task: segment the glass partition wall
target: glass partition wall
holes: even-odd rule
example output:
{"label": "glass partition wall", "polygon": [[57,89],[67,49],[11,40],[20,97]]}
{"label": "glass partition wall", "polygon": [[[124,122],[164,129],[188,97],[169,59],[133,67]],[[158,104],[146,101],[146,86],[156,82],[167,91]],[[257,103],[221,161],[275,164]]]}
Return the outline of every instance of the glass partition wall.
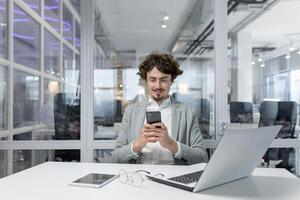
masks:
{"label": "glass partition wall", "polygon": [[233,11],[229,14],[228,21],[228,25],[229,61],[230,65],[229,69],[228,96],[229,101],[228,108],[230,126],[237,127],[259,127],[273,125],[282,125],[282,128],[277,136],[275,141],[272,146],[266,153],[263,158],[262,166],[272,167],[285,168],[294,173],[299,173],[296,166],[299,159],[299,141],[298,136],[299,128],[300,78],[299,74],[300,54],[300,30],[296,23],[293,19],[299,18],[300,1],[269,0],[263,1],[255,5],[242,3],[234,5]]}
{"label": "glass partition wall", "polygon": [[[0,131],[1,144],[0,157],[1,162],[0,169],[0,177],[5,176],[47,161],[80,161],[80,145],[70,145],[70,140],[80,140],[80,65],[77,61],[80,61],[80,18],[70,1],[56,0],[10,0],[8,1],[1,1],[0,6],[0,54]],[[59,145],[54,141],[63,139],[63,144]],[[75,48],[75,39],[77,44]],[[76,29],[76,36],[74,31]]]}

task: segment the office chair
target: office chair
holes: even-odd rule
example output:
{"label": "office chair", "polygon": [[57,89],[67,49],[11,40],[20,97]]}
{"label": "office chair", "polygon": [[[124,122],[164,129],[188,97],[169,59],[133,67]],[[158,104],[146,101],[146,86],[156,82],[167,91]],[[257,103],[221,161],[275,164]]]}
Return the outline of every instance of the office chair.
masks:
{"label": "office chair", "polygon": [[[281,125],[282,127],[278,134],[277,134],[276,138],[297,138],[294,136],[297,117],[297,103],[292,101],[282,101],[278,102],[270,101],[262,101],[260,108],[260,114],[259,127],[277,125]],[[291,148],[270,148],[263,157],[266,163],[270,164],[269,163],[270,160],[284,160],[275,167],[285,168],[289,170],[293,169],[289,162],[289,153],[294,150]]]}
{"label": "office chair", "polygon": [[278,113],[277,115],[275,124],[278,125],[282,125],[282,127],[280,131],[277,136],[277,137],[282,138],[296,138],[294,134],[295,134],[295,129],[297,118],[297,103],[292,101],[281,101],[279,102],[278,103]]}
{"label": "office chair", "polygon": [[230,123],[253,123],[253,112],[252,103],[248,102],[230,102]]}
{"label": "office chair", "polygon": [[[55,136],[53,136],[53,139],[58,140],[80,140],[80,99],[73,99],[67,98],[67,93],[59,93],[54,96],[54,118],[55,132]],[[80,161],[80,150],[55,150],[55,160],[60,161]]]}
{"label": "office chair", "polygon": [[269,126],[276,125],[281,125],[282,127],[278,134],[275,138],[295,138],[294,133],[295,133],[295,129],[297,117],[297,103],[292,101],[282,101],[278,102],[272,101],[264,101],[261,103],[260,110],[260,114],[259,127]]}
{"label": "office chair", "polygon": [[259,127],[262,127],[275,125],[276,117],[277,119],[278,107],[278,102],[272,101],[263,101],[260,106],[259,113],[260,111]]}
{"label": "office chair", "polygon": [[209,100],[204,98],[199,98],[201,99],[196,99],[196,107],[197,111],[198,119],[200,130],[204,139],[211,139],[211,137],[209,133],[210,117],[210,104]]}

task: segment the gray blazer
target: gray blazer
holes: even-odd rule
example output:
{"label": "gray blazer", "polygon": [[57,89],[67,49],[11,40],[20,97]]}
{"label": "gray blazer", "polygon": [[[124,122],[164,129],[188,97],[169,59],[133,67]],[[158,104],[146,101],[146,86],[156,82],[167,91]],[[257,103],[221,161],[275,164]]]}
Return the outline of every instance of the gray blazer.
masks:
{"label": "gray blazer", "polygon": [[[193,164],[201,162],[206,162],[208,161],[206,150],[202,146],[203,142],[201,133],[199,127],[198,120],[195,113],[194,109],[190,106],[171,98],[172,113],[172,117],[171,138],[175,140],[180,143],[181,151],[181,155],[179,158],[175,158],[175,164]],[[122,123],[117,141],[116,146],[112,153],[112,158],[113,162],[122,163],[139,163],[139,159],[131,152],[131,142],[137,139],[144,124],[145,115],[147,106],[147,100],[135,103],[128,105],[123,116]]]}

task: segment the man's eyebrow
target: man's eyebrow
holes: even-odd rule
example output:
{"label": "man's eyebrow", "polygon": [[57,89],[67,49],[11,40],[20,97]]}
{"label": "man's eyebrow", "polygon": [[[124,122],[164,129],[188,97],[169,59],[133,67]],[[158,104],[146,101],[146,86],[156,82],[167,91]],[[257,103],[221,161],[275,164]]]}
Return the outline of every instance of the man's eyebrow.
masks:
{"label": "man's eyebrow", "polygon": [[160,77],[160,79],[164,79],[169,77],[167,76],[162,76],[164,77]]}
{"label": "man's eyebrow", "polygon": [[[168,76],[161,76],[163,77],[159,77],[158,79],[164,79],[168,78]],[[157,78],[158,77],[150,76],[148,77],[151,79],[157,79]]]}

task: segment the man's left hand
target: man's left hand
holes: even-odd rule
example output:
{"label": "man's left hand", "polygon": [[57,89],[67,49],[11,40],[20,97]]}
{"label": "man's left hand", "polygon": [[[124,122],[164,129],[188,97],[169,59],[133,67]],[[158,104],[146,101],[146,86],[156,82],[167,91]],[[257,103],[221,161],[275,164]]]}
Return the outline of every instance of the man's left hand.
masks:
{"label": "man's left hand", "polygon": [[[163,147],[168,149],[174,154],[178,152],[178,146],[176,141],[175,141],[169,136],[167,128],[163,123],[160,122],[158,123],[151,124],[151,129],[149,126],[149,128],[153,131],[149,132],[149,137],[153,136],[154,134],[157,139],[157,140]],[[148,136],[147,133],[145,133],[143,134],[147,137]]]}

